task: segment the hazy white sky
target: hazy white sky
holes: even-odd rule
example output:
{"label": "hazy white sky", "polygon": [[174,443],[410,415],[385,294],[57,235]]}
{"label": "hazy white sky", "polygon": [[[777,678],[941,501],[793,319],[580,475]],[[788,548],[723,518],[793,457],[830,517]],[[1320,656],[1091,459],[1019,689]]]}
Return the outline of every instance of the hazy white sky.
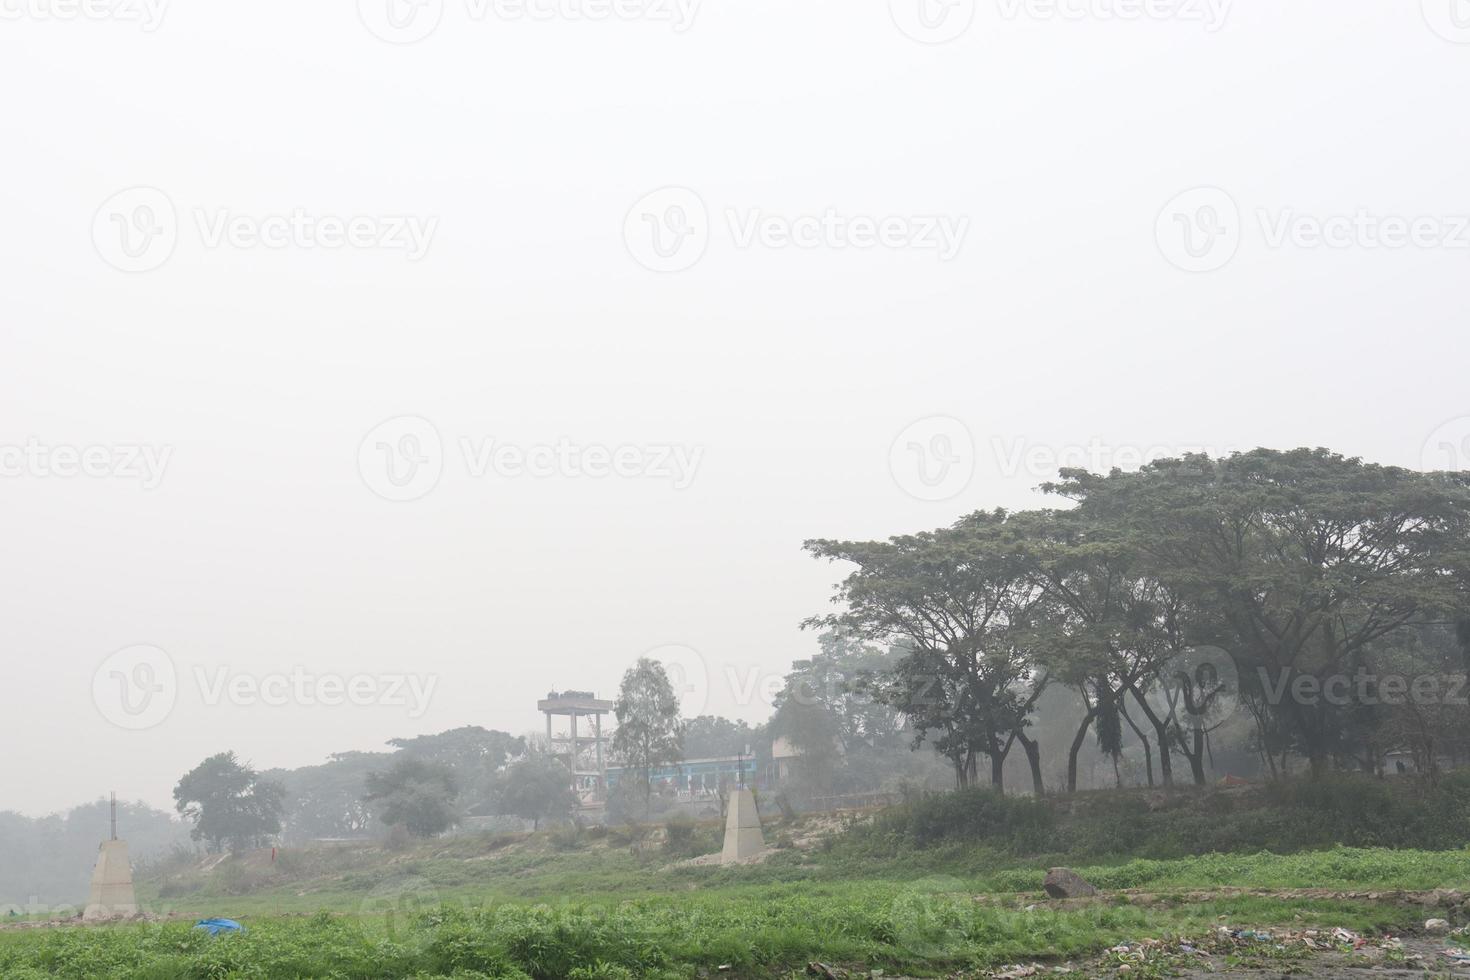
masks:
{"label": "hazy white sky", "polygon": [[207,4],[182,0],[0,0],[3,153],[0,334],[0,648],[5,660],[0,806],[39,814],[115,791],[167,807],[173,782],[207,754],[231,748],[261,767],[304,765],[401,736],[475,723],[522,733],[539,727],[534,701],[552,687],[611,691],[633,658],[670,645],[707,710],[763,719],[762,683],[814,648],[798,622],[822,610],[839,571],[801,553],[803,538],[880,536],[941,525],[976,507],[1029,505],[1056,462],[1130,465],[1151,450],[1319,444],[1386,463],[1463,467],[1470,458],[1470,403],[1465,383],[1470,139],[1460,97],[1470,88],[1470,5],[1459,0],[1237,0],[892,0],[587,0]]}

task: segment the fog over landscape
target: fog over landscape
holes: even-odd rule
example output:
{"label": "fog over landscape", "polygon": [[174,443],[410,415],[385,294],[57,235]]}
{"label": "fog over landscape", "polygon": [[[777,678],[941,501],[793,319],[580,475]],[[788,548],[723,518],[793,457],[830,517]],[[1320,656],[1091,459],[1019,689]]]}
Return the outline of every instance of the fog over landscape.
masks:
{"label": "fog over landscape", "polygon": [[1316,953],[1303,977],[1395,963],[1469,970],[1470,705],[1470,398],[1467,394],[1470,134],[1457,95],[1470,89],[1470,0],[858,0],[351,0],[223,6],[168,0],[0,0],[0,215],[0,659],[0,976],[504,978],[1020,976],[1238,967],[1260,941]]}
{"label": "fog over landscape", "polygon": [[[1464,50],[1434,35],[1417,10],[1353,4],[1232,5],[1224,25],[1003,16],[990,8],[953,44],[914,44],[876,3],[850,9],[756,1],[702,7],[686,32],[662,24],[451,20],[418,45],[383,44],[346,8],[256,4],[248,17],[180,5],[151,33],[129,24],[16,20],[0,37],[0,75],[18,92],[3,111],[28,150],[8,160],[0,254],[8,270],[0,371],[5,446],[142,447],[166,456],[154,476],[0,479],[0,517],[14,560],[1,570],[9,730],[32,751],[5,753],[5,804],[37,816],[115,790],[163,807],[176,774],[203,750],[232,745],[260,765],[299,765],[396,736],[477,724],[520,732],[536,727],[534,700],[556,685],[609,691],[638,655],[671,643],[694,649],[714,673],[709,709],[758,722],[770,707],[732,692],[724,670],[777,676],[812,647],[796,624],[821,608],[834,575],[799,552],[806,536],[883,536],[900,527],[940,525],[976,507],[1028,505],[1056,459],[1105,468],[1149,452],[1322,444],[1384,463],[1418,466],[1441,426],[1464,438],[1462,248],[1270,248],[1267,233],[1282,214],[1462,215],[1466,132],[1439,104],[1470,72]],[[830,208],[845,216],[944,215],[969,222],[960,252],[947,261],[927,249],[738,247],[739,229],[755,215],[819,218]],[[289,673],[296,668],[345,676],[405,671],[437,682],[425,709],[208,704],[197,679]],[[411,216],[436,222],[427,252],[209,246],[222,219],[292,214]],[[92,706],[93,673],[112,652],[143,643],[168,652],[185,682],[166,724],[121,733]],[[1242,209],[1243,241],[1227,268],[1191,275],[1161,256],[1154,220],[1176,194],[1204,185],[1227,189]],[[692,269],[660,275],[631,258],[623,220],[642,196],[669,185],[695,190],[710,211],[709,247]],[[161,268],[129,275],[105,262],[87,229],[112,195],[137,185],[164,191],[179,214],[176,248]],[[443,440],[443,479],[422,500],[391,504],[363,484],[358,447],[379,423],[408,415],[430,420]],[[649,454],[625,477],[507,476],[485,466],[489,447],[556,446],[680,448],[699,457],[684,486]],[[973,477],[945,501],[917,500],[891,474],[890,446],[909,425],[938,415],[963,423]]]}

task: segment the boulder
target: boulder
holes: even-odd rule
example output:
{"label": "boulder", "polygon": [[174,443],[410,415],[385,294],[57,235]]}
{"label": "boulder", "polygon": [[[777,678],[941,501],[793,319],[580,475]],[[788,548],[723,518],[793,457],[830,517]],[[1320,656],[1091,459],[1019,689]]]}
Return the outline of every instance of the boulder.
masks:
{"label": "boulder", "polygon": [[1055,899],[1088,897],[1097,895],[1097,889],[1075,872],[1066,868],[1053,868],[1048,871],[1043,885],[1048,896]]}
{"label": "boulder", "polygon": [[1438,918],[1433,918],[1426,921],[1424,925],[1425,932],[1431,935],[1442,935],[1447,934],[1450,930],[1450,923],[1446,920]]}

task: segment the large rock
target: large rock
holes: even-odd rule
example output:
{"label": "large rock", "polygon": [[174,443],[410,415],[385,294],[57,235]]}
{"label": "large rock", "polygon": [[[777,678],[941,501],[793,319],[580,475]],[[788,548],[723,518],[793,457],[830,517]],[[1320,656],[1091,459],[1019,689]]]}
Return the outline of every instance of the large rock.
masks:
{"label": "large rock", "polygon": [[1095,896],[1098,890],[1075,872],[1066,868],[1053,868],[1047,873],[1043,887],[1050,898],[1063,899]]}

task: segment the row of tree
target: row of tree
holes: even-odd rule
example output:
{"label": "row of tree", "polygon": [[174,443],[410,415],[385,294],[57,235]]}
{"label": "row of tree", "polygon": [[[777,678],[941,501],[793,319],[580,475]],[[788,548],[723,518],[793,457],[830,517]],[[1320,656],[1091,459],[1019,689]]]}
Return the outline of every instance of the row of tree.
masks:
{"label": "row of tree", "polygon": [[[839,611],[808,623],[902,650],[898,663],[871,683],[876,698],[904,715],[917,745],[927,742],[948,761],[960,786],[976,782],[981,760],[988,760],[991,785],[1003,787],[1006,760],[1018,746],[1027,760],[1035,793],[1044,792],[1041,744],[1034,732],[1049,721],[1039,709],[1061,688],[1076,700],[1065,778],[1069,792],[1078,788],[1078,760],[1091,732],[1101,752],[1116,762],[1127,738],[1145,750],[1148,781],[1175,782],[1176,757],[1187,762],[1193,782],[1204,783],[1213,732],[1229,731],[1237,709],[1250,717],[1249,746],[1272,772],[1299,757],[1318,775],[1334,766],[1379,771],[1389,751],[1411,752],[1431,769],[1444,754],[1465,752],[1470,714],[1452,696],[1470,655],[1470,476],[1374,466],[1322,450],[1262,450],[1216,459],[1194,454],[1104,475],[1069,469],[1045,489],[1071,504],[1032,512],[979,512],[943,529],[876,542],[810,541],[810,554],[856,567],[835,591]],[[1440,699],[1389,696],[1397,678],[1440,691]]]}

